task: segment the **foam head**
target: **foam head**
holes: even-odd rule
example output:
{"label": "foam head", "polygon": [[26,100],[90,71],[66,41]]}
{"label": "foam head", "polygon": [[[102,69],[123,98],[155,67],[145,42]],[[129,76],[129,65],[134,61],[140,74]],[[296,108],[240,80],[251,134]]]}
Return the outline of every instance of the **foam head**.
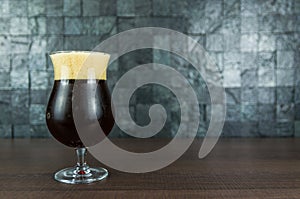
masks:
{"label": "foam head", "polygon": [[69,79],[95,79],[106,80],[106,71],[108,64],[110,56],[109,54],[98,52],[74,51],[67,52],[59,52],[51,54],[50,57],[52,61],[54,69],[54,80]]}

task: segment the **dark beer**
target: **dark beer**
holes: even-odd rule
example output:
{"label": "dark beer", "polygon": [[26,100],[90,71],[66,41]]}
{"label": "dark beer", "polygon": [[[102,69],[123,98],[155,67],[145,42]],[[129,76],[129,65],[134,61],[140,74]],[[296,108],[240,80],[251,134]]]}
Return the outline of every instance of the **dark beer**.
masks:
{"label": "dark beer", "polygon": [[[96,89],[89,94],[90,84],[95,84],[95,82],[89,82],[89,80],[76,80],[76,85],[74,80],[55,80],[52,92],[49,101],[46,113],[46,119],[48,127],[52,135],[60,142],[68,146],[73,147],[85,147],[81,140],[77,132],[76,127],[74,123],[72,107],[73,99],[72,101],[73,95],[74,83],[77,87],[75,91],[81,93],[82,97],[83,98],[79,100],[89,100],[85,103],[81,103],[80,112],[84,118],[91,118],[96,116],[99,123],[105,135],[108,135],[112,128],[114,124],[112,113],[111,105],[110,96],[105,80],[99,80],[95,87]],[[95,144],[103,138],[101,132],[96,133],[97,129],[95,126],[94,135],[89,135],[91,141],[94,141],[94,143],[89,143],[89,145]],[[90,132],[94,130],[89,129]],[[86,103],[86,106],[82,105]]]}

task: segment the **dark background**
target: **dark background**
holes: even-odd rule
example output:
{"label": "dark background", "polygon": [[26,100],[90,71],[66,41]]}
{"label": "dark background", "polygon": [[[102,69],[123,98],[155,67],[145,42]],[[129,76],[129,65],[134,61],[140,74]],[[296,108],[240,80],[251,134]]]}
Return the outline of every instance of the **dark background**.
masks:
{"label": "dark background", "polygon": [[[183,1],[169,0],[0,0],[0,137],[10,138],[29,137],[49,137],[50,135],[45,124],[44,113],[53,80],[53,69],[48,56],[49,52],[59,50],[91,50],[104,39],[119,32],[136,27],[153,26],[169,28],[185,33],[199,42],[215,60],[222,72],[227,95],[227,116],[223,136],[263,137],[268,136],[300,136],[300,43],[299,39],[300,25],[300,0],[294,0],[187,0]],[[209,122],[210,108],[209,99],[205,84],[199,74],[183,60],[171,54],[156,50],[145,49],[124,55],[109,67],[108,80],[111,89],[120,76],[133,67],[140,64],[154,62],[167,64],[179,71],[189,80],[198,95],[201,113],[201,124],[197,136],[204,136]],[[148,113],[149,106],[154,103],[160,103],[167,109],[168,119],[165,128],[156,136],[171,137],[176,133],[180,119],[180,108],[174,95],[165,88],[155,85],[149,85],[141,88],[132,96],[131,113],[137,124],[144,125],[149,122]],[[115,127],[111,136],[118,137],[127,136]]]}

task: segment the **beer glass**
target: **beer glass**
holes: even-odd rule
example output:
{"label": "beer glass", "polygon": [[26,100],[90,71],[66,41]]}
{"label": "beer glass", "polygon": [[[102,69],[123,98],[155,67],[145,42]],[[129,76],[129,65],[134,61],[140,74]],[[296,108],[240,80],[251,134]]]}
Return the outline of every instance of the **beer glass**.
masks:
{"label": "beer glass", "polygon": [[[77,164],[73,167],[63,169],[55,173],[54,178],[58,181],[65,183],[74,184],[89,183],[101,180],[108,176],[108,171],[103,168],[90,168],[85,161],[86,148],[100,142],[104,135],[108,135],[114,125],[114,121],[112,113],[110,94],[106,82],[106,70],[110,56],[106,53],[82,51],[60,51],[49,54],[54,68],[54,85],[51,93],[46,111],[46,120],[47,126],[54,138],[63,144],[70,147],[75,148],[77,157]],[[94,123],[87,128],[100,125],[103,132],[91,131],[95,134],[88,136],[92,138],[84,142],[81,139],[76,128],[73,116],[73,111],[78,111],[85,120],[96,117],[96,125],[94,120],[90,121]],[[75,89],[80,99],[76,101],[76,105],[74,105]],[[94,129],[88,129],[89,132]]]}

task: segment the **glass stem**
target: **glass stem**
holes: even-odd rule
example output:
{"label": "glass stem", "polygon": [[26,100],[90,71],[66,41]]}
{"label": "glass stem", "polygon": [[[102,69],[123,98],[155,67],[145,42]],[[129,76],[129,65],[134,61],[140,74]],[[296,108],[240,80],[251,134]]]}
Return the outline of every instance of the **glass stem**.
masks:
{"label": "glass stem", "polygon": [[85,157],[86,155],[86,148],[78,148],[76,149],[77,161],[77,168],[78,166],[80,170],[81,169],[85,167],[86,165]]}

